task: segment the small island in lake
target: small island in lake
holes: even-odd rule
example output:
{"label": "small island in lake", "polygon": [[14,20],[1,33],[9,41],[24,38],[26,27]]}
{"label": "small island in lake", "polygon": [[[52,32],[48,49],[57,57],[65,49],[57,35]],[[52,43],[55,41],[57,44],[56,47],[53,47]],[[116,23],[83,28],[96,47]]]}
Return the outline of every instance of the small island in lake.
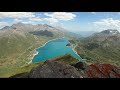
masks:
{"label": "small island in lake", "polygon": [[69,43],[65,46],[71,46],[71,44]]}

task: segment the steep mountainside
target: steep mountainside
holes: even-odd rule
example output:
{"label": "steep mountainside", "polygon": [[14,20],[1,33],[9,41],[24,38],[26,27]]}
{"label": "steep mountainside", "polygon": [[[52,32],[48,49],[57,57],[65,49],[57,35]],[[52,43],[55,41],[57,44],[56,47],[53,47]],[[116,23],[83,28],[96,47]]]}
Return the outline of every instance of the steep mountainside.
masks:
{"label": "steep mountainside", "polygon": [[[119,58],[120,52],[120,35],[118,31],[116,30],[106,30],[99,33],[97,33],[89,37],[85,38],[75,38],[69,34],[68,35],[69,32],[63,30],[60,30],[60,27],[58,28],[50,26],[46,24],[31,25],[29,24],[18,23],[8,27],[4,27],[4,28],[0,30],[0,59],[0,77],[22,78],[120,78],[120,56]],[[70,38],[70,43],[72,46],[83,59],[87,59],[87,61],[83,62],[79,62],[78,60],[73,57],[69,55],[61,56],[56,58],[41,62],[32,64],[28,64],[32,59],[35,54],[36,54],[35,49],[49,40],[56,38],[60,38],[61,37],[66,37]]]}
{"label": "steep mountainside", "polygon": [[14,71],[16,68],[21,67],[29,63],[33,57],[36,53],[35,48],[36,48],[42,45],[48,41],[49,40],[56,38],[64,37],[68,37],[70,36],[66,34],[60,30],[59,30],[54,27],[50,26],[46,24],[42,24],[34,25],[29,24],[17,23],[18,24],[13,24],[13,25],[8,27],[8,26],[5,27],[0,30],[0,77],[9,75],[9,72],[7,71]]}
{"label": "steep mountainside", "polygon": [[106,30],[102,31],[99,33],[97,33],[92,36],[91,35],[91,39],[94,39],[98,41],[105,41],[106,40],[111,41],[120,42],[120,34],[118,30],[114,30],[110,29],[111,30]]}
{"label": "steep mountainside", "polygon": [[98,35],[94,35],[83,39],[75,40],[74,41],[77,45],[77,47],[75,48],[79,55],[83,58],[87,59],[87,62],[91,64],[92,63],[104,63],[114,65],[120,67],[120,55],[119,57],[120,53],[120,34],[118,33],[115,34],[115,33],[111,35],[112,34],[107,33],[109,34],[105,33],[106,34],[102,33],[107,31],[103,31],[99,33],[96,34]]}

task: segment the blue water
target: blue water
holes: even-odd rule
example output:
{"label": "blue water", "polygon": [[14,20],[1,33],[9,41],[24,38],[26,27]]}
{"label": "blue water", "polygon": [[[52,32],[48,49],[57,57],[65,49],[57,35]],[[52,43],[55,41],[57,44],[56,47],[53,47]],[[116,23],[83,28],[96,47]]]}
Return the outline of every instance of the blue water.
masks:
{"label": "blue water", "polygon": [[67,54],[71,54],[71,55],[79,60],[82,60],[82,58],[77,54],[73,51],[71,47],[66,46],[69,42],[67,38],[62,38],[54,40],[53,40],[45,44],[46,45],[35,50],[39,53],[33,58],[32,62],[34,63],[35,62],[40,62],[40,61],[49,59],[54,58],[58,56],[64,55]]}

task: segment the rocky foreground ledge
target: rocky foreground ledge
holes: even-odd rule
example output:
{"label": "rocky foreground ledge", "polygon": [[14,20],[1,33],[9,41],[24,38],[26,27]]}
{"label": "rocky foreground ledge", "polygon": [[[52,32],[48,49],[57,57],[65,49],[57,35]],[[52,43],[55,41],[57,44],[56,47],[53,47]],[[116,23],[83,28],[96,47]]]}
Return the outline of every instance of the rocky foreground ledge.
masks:
{"label": "rocky foreground ledge", "polygon": [[66,64],[61,62],[48,60],[49,61],[45,61],[44,64],[37,67],[31,70],[31,72],[27,73],[23,73],[15,75],[9,78],[120,78],[120,68],[114,66],[109,64],[94,64],[88,65],[82,62],[79,62],[75,64],[70,64],[72,65]]}

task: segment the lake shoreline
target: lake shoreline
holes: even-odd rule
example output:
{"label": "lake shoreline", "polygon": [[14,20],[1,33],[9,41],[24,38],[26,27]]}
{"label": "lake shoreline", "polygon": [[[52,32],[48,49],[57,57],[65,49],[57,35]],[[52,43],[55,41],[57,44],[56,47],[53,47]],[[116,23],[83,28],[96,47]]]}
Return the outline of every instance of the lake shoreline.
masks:
{"label": "lake shoreline", "polygon": [[[59,39],[65,38],[67,37],[59,37],[61,38],[57,38],[49,40],[46,42],[41,46],[34,49],[36,53],[34,53],[32,57],[30,62],[27,63],[30,64],[31,64],[35,56],[39,54],[40,53],[36,50],[38,49],[45,46],[46,44],[52,41]],[[74,46],[73,44],[72,46],[68,46],[66,47],[71,47],[74,53],[82,59],[80,61],[83,59],[80,57],[75,49],[77,46],[77,45]],[[70,39],[68,38],[67,38],[68,40]],[[79,59],[78,58],[78,60],[79,60]]]}
{"label": "lake shoreline", "polygon": [[[37,48],[35,48],[35,50],[39,48],[46,46],[45,45],[51,41],[57,40],[58,39],[65,38],[67,37],[60,37],[62,38],[57,38],[50,40],[49,39],[46,43],[41,46]],[[68,39],[69,38],[67,38],[67,39]]]}
{"label": "lake shoreline", "polygon": [[77,46],[77,44],[74,48],[73,46],[72,49],[81,59],[81,62],[85,62],[86,60],[87,59],[82,59],[79,55],[75,49]]}
{"label": "lake shoreline", "polygon": [[72,49],[75,53],[77,55],[82,59],[79,55],[75,49],[77,46],[76,44],[76,46],[72,46]]}
{"label": "lake shoreline", "polygon": [[35,52],[36,53],[32,54],[33,56],[31,58],[30,62],[27,63],[30,64],[31,64],[33,59],[39,52],[37,52],[34,48]]}
{"label": "lake shoreline", "polygon": [[60,37],[62,38],[57,38],[49,40],[46,42],[41,46],[34,49],[36,53],[35,54],[31,54],[33,55],[32,60],[31,59],[29,63],[28,61],[28,64],[31,64],[33,59],[37,54],[38,56],[39,51],[38,53],[37,49],[43,47],[48,43],[51,41],[58,40],[56,39],[67,38],[65,37]]}

